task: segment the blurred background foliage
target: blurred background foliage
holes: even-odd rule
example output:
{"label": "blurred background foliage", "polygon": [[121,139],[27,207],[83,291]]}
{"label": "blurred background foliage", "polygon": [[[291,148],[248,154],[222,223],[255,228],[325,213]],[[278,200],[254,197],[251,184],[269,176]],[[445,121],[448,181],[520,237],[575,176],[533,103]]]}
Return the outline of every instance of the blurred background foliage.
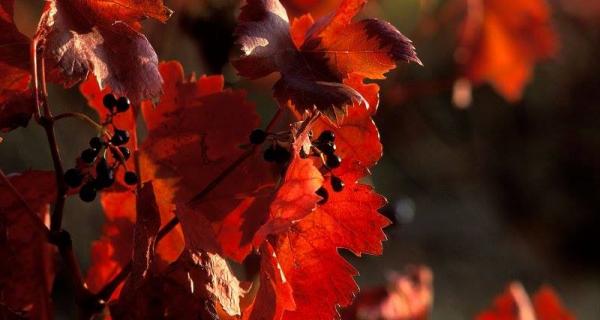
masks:
{"label": "blurred background foliage", "polygon": [[[600,3],[596,0],[549,0],[552,26],[558,45],[553,57],[537,65],[521,99],[509,103],[488,84],[474,86],[471,97],[469,83],[456,87],[455,82],[463,72],[455,57],[468,0],[371,0],[365,12],[366,16],[388,20],[414,41],[424,66],[402,66],[382,82],[382,99],[376,119],[385,148],[384,158],[374,170],[372,184],[391,201],[385,213],[396,222],[387,231],[389,237],[382,257],[350,258],[362,275],[356,280],[365,287],[384,283],[389,270],[402,270],[406,265],[422,263],[431,266],[435,275],[435,300],[432,319],[469,319],[487,306],[495,295],[511,280],[519,279],[531,290],[546,282],[555,286],[567,306],[581,319],[598,319],[600,314],[600,113]],[[233,49],[233,32],[240,3],[236,0],[167,0],[166,4],[176,12],[166,25],[149,21],[143,27],[162,60],[179,59],[188,71],[200,74],[225,74],[229,86],[246,89],[261,112],[270,113],[275,106],[270,91],[274,77],[251,82],[238,79],[228,61]],[[0,167],[8,173],[30,169],[52,169],[44,134],[39,126],[31,125],[3,136],[5,142],[0,145]],[[75,197],[68,200],[64,227],[71,231],[83,268],[89,266],[89,244],[100,235],[103,217],[98,204],[84,204]],[[67,119],[57,130],[66,167],[72,165],[93,132],[83,124]],[[76,89],[66,90],[51,86],[50,103],[58,110],[80,111],[93,115]],[[33,34],[43,3],[39,0],[18,0],[16,11],[17,25],[28,35]],[[284,2],[293,16],[309,11],[318,17],[334,9],[340,0],[289,0]],[[58,274],[54,295],[60,317],[72,318],[69,286],[65,274]],[[453,94],[466,94],[471,103],[453,104]]]}

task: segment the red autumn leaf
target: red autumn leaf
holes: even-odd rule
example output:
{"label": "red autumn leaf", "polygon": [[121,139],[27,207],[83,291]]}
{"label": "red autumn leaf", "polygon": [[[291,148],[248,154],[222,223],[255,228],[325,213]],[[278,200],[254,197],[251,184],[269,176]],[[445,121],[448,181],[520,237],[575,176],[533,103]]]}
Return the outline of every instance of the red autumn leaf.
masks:
{"label": "red autumn leaf", "polygon": [[503,96],[508,100],[513,102],[521,98],[524,88],[532,76],[534,67],[539,61],[554,55],[557,45],[556,36],[550,24],[550,10],[545,0],[529,0],[508,2],[500,0],[476,0],[469,2],[467,18],[462,31],[457,57],[459,62],[464,64],[464,74],[471,81],[478,84],[488,82]]}
{"label": "red autumn leaf", "polygon": [[9,131],[18,127],[27,125],[35,109],[32,92],[29,89],[29,82],[31,77],[29,73],[30,63],[29,47],[30,41],[26,36],[19,32],[13,21],[14,7],[14,0],[0,0],[0,131],[3,132]]}
{"label": "red autumn leaf", "polygon": [[[165,81],[164,94],[157,108],[145,104],[143,110],[149,133],[147,140],[143,143],[141,160],[144,179],[154,179],[157,184],[162,184],[171,189],[170,201],[178,205],[178,213],[188,244],[193,243],[192,249],[207,249],[208,244],[217,246],[216,250],[240,262],[249,252],[253,235],[264,221],[270,193],[275,183],[272,166],[257,156],[252,156],[237,167],[233,173],[202,199],[186,206],[189,202],[230,165],[246,152],[239,146],[248,143],[248,135],[258,124],[258,118],[253,105],[245,101],[245,92],[224,90],[222,77],[184,78],[183,69],[178,63],[167,63],[160,66]],[[197,225],[213,226],[207,230],[197,229]]]}
{"label": "red autumn leaf", "polygon": [[314,124],[313,129],[316,137],[325,130],[333,131],[336,137],[335,141],[337,148],[337,154],[346,162],[356,162],[365,168],[369,168],[376,164],[382,156],[383,150],[379,137],[379,132],[371,117],[375,114],[379,101],[379,86],[376,84],[364,84],[361,77],[353,74],[344,82],[359,92],[367,101],[368,105],[355,103],[339,126],[335,126],[325,119],[320,119]]}
{"label": "red autumn leaf", "polygon": [[[104,106],[103,101],[104,96],[112,92],[112,88],[108,87],[101,89],[97,81],[92,77],[88,77],[85,81],[80,84],[79,89],[81,93],[86,99],[88,104],[98,114],[100,121],[106,120],[109,114],[109,110]],[[133,112],[129,111],[124,113],[120,113],[113,117],[113,122],[114,126],[122,130],[133,131],[136,126],[135,120],[133,116]]]}
{"label": "red autumn leaf", "polygon": [[[245,101],[245,93],[241,91],[224,90],[222,76],[204,77],[196,80],[193,74],[189,79],[185,79],[181,65],[175,62],[161,64],[160,71],[165,79],[164,94],[156,108],[146,102],[143,107],[143,113],[149,132],[148,137],[144,142],[142,148],[142,167],[147,170],[141,174],[145,180],[156,179],[167,181],[175,191],[173,202],[187,202],[211,181],[219,173],[244,152],[239,146],[247,142],[249,133],[259,124],[254,105]],[[221,130],[227,126],[228,130]]]}
{"label": "red autumn leaf", "polygon": [[285,175],[269,207],[269,215],[266,222],[258,232],[256,242],[260,243],[270,234],[277,234],[288,230],[293,223],[302,219],[313,211],[316,207],[317,202],[321,199],[315,192],[323,185],[323,177],[319,171],[314,165],[312,160],[299,158],[299,148],[293,148],[293,158],[288,167]]}
{"label": "red autumn leaf", "polygon": [[261,257],[260,274],[260,287],[254,301],[244,312],[243,319],[253,320],[268,319],[281,319],[285,311],[294,310],[295,306],[292,289],[289,283],[286,279],[278,262],[277,257],[272,247],[268,242],[264,242],[260,248]]}
{"label": "red autumn leaf", "polygon": [[284,319],[330,319],[338,317],[337,306],[343,307],[349,305],[358,288],[353,278],[358,272],[338,254],[338,248],[344,248],[357,255],[366,254],[380,254],[382,250],[381,242],[386,238],[382,230],[390,222],[376,211],[385,204],[385,199],[374,192],[371,187],[356,182],[366,173],[361,168],[347,167],[337,175],[346,182],[346,186],[342,192],[335,192],[329,187],[330,183],[326,181],[324,185],[328,189],[329,199],[325,204],[318,206],[316,210],[284,232],[275,237],[273,244],[282,271],[293,290],[296,309],[285,313]]}
{"label": "red autumn leaf", "polygon": [[533,304],[536,311],[537,319],[540,320],[574,320],[575,318],[569,311],[564,308],[557,294],[551,287],[547,286],[542,286],[533,297]]}
{"label": "red autumn leaf", "polygon": [[[2,263],[0,269],[0,303],[6,310],[0,310],[0,317],[17,314],[26,318],[39,319],[48,319],[52,308],[50,298],[51,288],[54,276],[53,263],[54,248],[47,243],[46,235],[41,233],[35,226],[34,218],[6,184],[0,182],[0,259]],[[54,199],[56,191],[54,172],[30,171],[24,173],[13,175],[9,177],[10,182],[22,196],[24,200],[43,222],[49,218],[49,205]]]}
{"label": "red autumn leaf", "polygon": [[242,294],[237,280],[231,272],[226,262],[217,255],[204,252],[190,252],[186,250],[180,257],[163,271],[159,272],[154,268],[150,269],[143,280],[134,289],[127,291],[123,291],[121,299],[111,305],[111,316],[120,319],[149,319],[154,318],[158,315],[165,319],[218,319],[217,310],[222,310],[231,315],[239,315],[239,299]]}
{"label": "red autumn leaf", "polygon": [[132,272],[128,280],[134,287],[141,282],[151,266],[155,257],[155,246],[157,237],[161,223],[161,217],[154,188],[151,182],[144,184],[136,198],[136,219],[134,229],[132,268]]}
{"label": "red autumn leaf", "polygon": [[105,220],[101,238],[93,242],[92,246],[91,265],[88,271],[86,281],[89,288],[94,292],[98,291],[119,272],[121,268],[127,264],[131,258],[133,235],[133,226],[135,219],[135,195],[131,192],[128,191],[124,192],[108,192],[102,193],[100,201],[104,210]]}
{"label": "red autumn leaf", "polygon": [[340,0],[281,0],[282,3],[286,8],[291,15],[298,16],[303,14],[308,13],[315,17],[320,17],[335,9],[339,4]]}
{"label": "red autumn leaf", "polygon": [[430,309],[433,302],[433,290],[432,286],[433,278],[432,272],[429,268],[421,266],[422,267],[409,267],[403,274],[393,274],[390,279],[387,287],[375,288],[361,292],[350,309],[344,310],[342,319],[346,320],[363,319],[404,320],[423,320],[428,319]]}
{"label": "red autumn leaf", "polygon": [[[186,251],[180,259],[165,269],[164,273],[160,273],[159,267],[154,260],[155,246],[161,222],[161,218],[156,191],[151,183],[146,183],[137,198],[137,212],[133,243],[133,258],[131,274],[125,284],[118,300],[111,304],[111,315],[116,318],[139,319],[149,319],[159,314],[175,319],[180,319],[184,313],[186,319],[196,318],[204,312],[202,301],[214,300],[219,302],[225,311],[233,315],[239,315],[239,298],[241,294],[237,280],[231,273],[226,263],[216,255],[206,254],[190,254]],[[163,296],[171,290],[177,290],[178,295]]]}
{"label": "red autumn leaf", "polygon": [[[349,0],[343,1],[337,11],[332,15],[319,19],[306,33],[304,42],[298,49],[291,37],[297,42],[302,38],[297,30],[307,26],[291,31],[288,16],[284,8],[278,0],[251,0],[243,7],[238,19],[240,23],[236,31],[242,54],[241,58],[233,62],[240,75],[254,79],[279,71],[281,77],[274,86],[274,94],[281,104],[285,104],[289,101],[301,113],[305,110],[319,109],[335,122],[341,120],[347,109],[354,101],[364,100],[362,96],[350,87],[343,84],[343,80],[352,72],[371,78],[383,78],[383,74],[395,67],[395,61],[419,62],[411,42],[389,23],[370,18],[352,24],[352,19],[360,11],[366,0]],[[307,22],[304,17],[303,25]]]}
{"label": "red autumn leaf", "polygon": [[111,309],[114,315],[122,314],[118,317],[123,318],[127,313],[131,312],[135,313],[140,310],[136,308],[130,308],[136,298],[138,291],[148,277],[153,262],[155,257],[155,250],[156,238],[161,224],[159,211],[152,183],[146,183],[141,189],[136,202],[136,214],[132,246],[133,254],[131,272],[127,280],[124,284],[118,301],[114,303]]}
{"label": "red autumn leaf", "polygon": [[164,22],[170,15],[170,10],[165,7],[161,0],[152,0],[134,1],[130,0],[106,1],[91,0],[79,1],[51,0],[47,4],[39,26],[37,37],[44,43],[46,60],[52,78],[58,80],[66,86],[70,86],[87,78],[89,73],[92,73],[102,88],[109,86],[118,96],[126,96],[135,102],[157,97],[161,90],[161,81],[158,69],[158,59],[154,50],[144,35],[138,32],[138,23],[141,18],[149,16]]}
{"label": "red autumn leaf", "polygon": [[510,284],[504,293],[496,298],[493,306],[489,309],[479,314],[476,318],[478,320],[573,320],[575,319],[561,304],[555,292],[548,287],[542,287],[534,297],[534,302],[533,306],[525,290],[521,284],[516,282]]}
{"label": "red autumn leaf", "polygon": [[[132,191],[103,192],[101,196],[101,202],[104,212],[106,221],[103,228],[103,233],[100,239],[93,242],[92,246],[91,265],[88,271],[86,281],[92,291],[97,292],[121,270],[130,261],[133,248],[134,228],[136,217],[136,194]],[[183,241],[180,227],[176,228],[160,242],[156,250],[162,261],[171,262],[177,259],[183,248]],[[161,217],[161,221],[164,226],[173,216],[170,206],[162,200],[165,191],[154,185],[153,189],[158,196],[157,200]],[[113,298],[119,295],[118,290],[113,296]]]}

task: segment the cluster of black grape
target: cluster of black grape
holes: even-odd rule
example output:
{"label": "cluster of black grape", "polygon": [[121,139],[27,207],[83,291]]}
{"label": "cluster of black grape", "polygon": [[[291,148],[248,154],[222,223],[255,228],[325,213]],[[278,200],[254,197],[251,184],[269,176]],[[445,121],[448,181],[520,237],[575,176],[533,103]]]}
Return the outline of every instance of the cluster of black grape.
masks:
{"label": "cluster of black grape", "polygon": [[[95,167],[95,175],[90,174],[88,169],[84,172],[78,168],[73,168],[66,171],[64,178],[67,185],[72,188],[77,188],[81,186],[79,196],[82,201],[89,202],[94,200],[98,191],[111,187],[115,181],[115,173],[119,166],[124,165],[131,155],[130,150],[125,145],[129,141],[130,137],[128,132],[115,127],[112,137],[109,139],[103,136],[90,138],[89,147],[83,151],[80,156],[81,161],[89,168]],[[112,123],[112,118],[115,114],[127,111],[130,107],[130,101],[125,97],[121,97],[117,100],[113,94],[108,94],[103,98],[103,103],[110,113],[104,125]],[[124,178],[124,182],[129,185],[134,185],[138,183],[138,177],[136,173],[132,171],[126,171]],[[106,151],[110,151],[116,161],[110,164],[106,158]]]}
{"label": "cluster of black grape", "polygon": [[[341,192],[344,188],[344,182],[338,177],[332,174],[331,170],[339,167],[342,162],[342,158],[336,154],[335,133],[329,130],[322,132],[316,140],[312,140],[311,154],[307,154],[302,150],[300,156],[306,158],[312,155],[322,159],[326,171],[330,172],[330,181],[332,188],[335,192]],[[268,162],[273,162],[281,164],[287,163],[291,158],[291,154],[288,149],[275,142],[263,152],[263,157]],[[251,143],[257,145],[264,143],[270,134],[261,129],[257,129],[251,132],[249,139]],[[316,193],[323,198],[318,204],[325,204],[329,197],[327,189],[322,186]],[[312,139],[312,131],[310,136]]]}
{"label": "cluster of black grape", "polygon": [[[291,158],[291,154],[289,150],[275,141],[272,145],[264,151],[263,156],[264,160],[268,162],[272,162],[280,164],[284,164],[288,162]],[[260,129],[256,129],[251,132],[249,139],[252,144],[258,145],[264,143],[269,135],[270,134]]]}
{"label": "cluster of black grape", "polygon": [[[335,142],[335,136],[334,131],[326,130],[321,133],[317,139],[312,141],[313,148],[316,155],[324,159],[324,168],[330,172],[330,181],[332,189],[336,192],[341,192],[344,188],[345,185],[342,179],[334,175],[331,170],[339,167],[342,162],[342,158],[335,153],[337,148]],[[329,195],[327,190],[325,187],[321,187],[316,193],[323,198],[318,204],[324,204],[328,201]]]}

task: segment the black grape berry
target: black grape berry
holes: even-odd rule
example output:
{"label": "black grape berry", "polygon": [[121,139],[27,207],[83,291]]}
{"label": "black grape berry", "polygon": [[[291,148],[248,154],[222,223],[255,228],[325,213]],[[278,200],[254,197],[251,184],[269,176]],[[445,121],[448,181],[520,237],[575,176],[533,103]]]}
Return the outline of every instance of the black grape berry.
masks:
{"label": "black grape berry", "polygon": [[115,181],[115,174],[114,169],[109,166],[107,161],[105,158],[101,158],[98,162],[96,166],[96,176],[95,185],[98,190],[104,189],[109,187],[113,185]]}
{"label": "black grape berry", "polygon": [[126,112],[130,107],[130,100],[126,97],[120,97],[116,102],[117,113],[118,112]]}
{"label": "black grape berry", "polygon": [[124,130],[116,129],[113,136],[111,140],[112,144],[119,146],[127,143],[128,142],[130,137],[128,132]]}
{"label": "black grape berry", "polygon": [[328,155],[332,155],[334,154],[336,150],[336,146],[335,143],[331,142],[324,143],[319,145],[318,147],[324,154]]}
{"label": "black grape berry", "polygon": [[335,133],[329,130],[325,130],[319,135],[318,140],[323,143],[329,142],[333,142],[335,139]]}
{"label": "black grape berry", "polygon": [[74,188],[80,186],[83,181],[83,176],[80,170],[74,168],[66,171],[64,176],[65,182],[69,187]]}
{"label": "black grape berry", "polygon": [[267,133],[263,130],[259,129],[256,129],[252,131],[249,137],[249,139],[251,143],[257,145],[261,144],[265,141],[267,137]]}
{"label": "black grape berry", "polygon": [[328,155],[326,158],[326,166],[331,169],[333,169],[338,168],[341,164],[342,160],[339,156],[332,154],[333,155]]}
{"label": "black grape berry", "polygon": [[127,161],[129,159],[131,154],[129,149],[127,147],[121,146],[120,145],[119,149],[125,161]]}
{"label": "black grape berry", "polygon": [[274,146],[272,146],[266,149],[263,155],[263,158],[268,162],[275,162],[281,164],[287,163],[291,158],[291,153],[287,149],[282,147],[278,145]]}
{"label": "black grape berry", "polygon": [[337,192],[341,192],[344,188],[345,184],[344,183],[340,178],[336,176],[332,176],[331,179],[331,185],[334,191]]}
{"label": "black grape berry", "polygon": [[117,100],[113,94],[108,94],[104,96],[103,101],[104,106],[108,109],[112,111],[112,110],[117,104]]}
{"label": "black grape berry", "polygon": [[280,146],[277,146],[275,149],[275,162],[282,164],[287,163],[291,158],[291,153],[287,149]]}
{"label": "black grape berry", "polygon": [[83,186],[80,190],[79,195],[80,199],[85,202],[91,202],[95,200],[97,191],[93,183],[89,182],[84,185]]}
{"label": "black grape berry", "polygon": [[129,171],[125,173],[124,180],[126,184],[130,185],[134,185],[138,183],[138,177],[136,173],[131,171]]}
{"label": "black grape berry", "polygon": [[329,195],[327,189],[326,190],[323,186],[316,191],[316,194],[322,198],[321,200],[317,202],[317,203],[321,205],[326,203],[328,201]]}
{"label": "black grape berry", "polygon": [[264,160],[268,162],[275,162],[276,160],[276,149],[273,147],[269,147],[264,151],[263,156]]}
{"label": "black grape berry", "polygon": [[90,147],[93,149],[94,149],[98,150],[102,148],[104,144],[101,138],[97,137],[93,137],[89,142]]}
{"label": "black grape berry", "polygon": [[97,176],[95,180],[95,185],[98,190],[99,190],[111,187],[114,184],[115,180],[115,173],[113,169],[109,169],[105,174]]}
{"label": "black grape berry", "polygon": [[93,163],[95,160],[100,150],[96,149],[88,148],[90,149],[85,149],[81,154],[81,156],[80,156],[83,161],[89,164]]}

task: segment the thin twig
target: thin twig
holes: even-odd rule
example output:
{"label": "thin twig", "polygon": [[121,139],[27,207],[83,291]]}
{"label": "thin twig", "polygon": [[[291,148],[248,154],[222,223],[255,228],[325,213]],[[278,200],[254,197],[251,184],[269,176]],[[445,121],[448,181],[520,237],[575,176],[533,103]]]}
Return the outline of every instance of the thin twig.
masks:
{"label": "thin twig", "polygon": [[[34,77],[34,84],[36,99],[36,106],[41,114],[37,118],[39,124],[44,128],[49,145],[55,173],[57,192],[50,223],[50,231],[48,235],[49,242],[57,246],[70,276],[75,289],[75,297],[80,310],[81,314],[89,314],[96,304],[89,299],[93,296],[88,290],[82,275],[81,270],[73,250],[70,234],[62,229],[63,212],[68,190],[68,187],[64,179],[64,170],[61,158],[54,125],[56,119],[54,119],[47,101],[47,92],[45,66],[43,49],[37,46],[38,43],[36,39],[32,45],[33,61],[32,65]],[[39,67],[37,61],[39,56],[40,62]],[[40,49],[41,55],[38,55],[38,49]],[[41,84],[41,97],[40,94],[40,82]]]}
{"label": "thin twig", "polygon": [[56,115],[51,119],[55,122],[63,119],[70,118],[75,118],[83,121],[87,123],[91,126],[96,130],[100,132],[104,131],[104,127],[85,114],[78,112],[66,112]]}

